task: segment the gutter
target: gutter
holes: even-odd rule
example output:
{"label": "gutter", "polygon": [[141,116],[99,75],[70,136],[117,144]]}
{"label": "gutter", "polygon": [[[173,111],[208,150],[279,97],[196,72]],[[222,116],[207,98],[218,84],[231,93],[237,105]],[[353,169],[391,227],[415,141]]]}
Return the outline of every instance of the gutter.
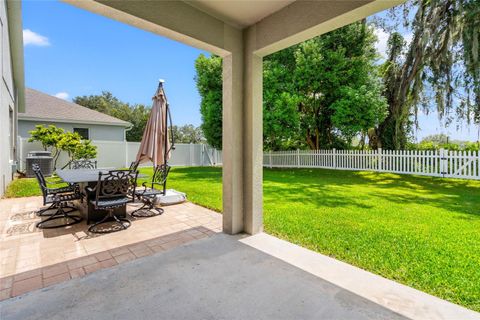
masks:
{"label": "gutter", "polygon": [[128,141],[126,139],[126,132],[132,130],[133,128],[133,124],[129,123],[129,124],[128,128],[127,126],[124,132],[124,141]]}
{"label": "gutter", "polygon": [[68,123],[77,124],[98,125],[102,125],[119,126],[129,128],[130,131],[132,127],[133,128],[132,124],[128,122],[120,123],[105,122],[99,121],[90,121],[78,120],[64,119],[60,119],[32,117],[27,116],[19,114],[18,116],[18,120],[28,121],[43,122],[51,122],[56,123],[54,122]]}
{"label": "gutter", "polygon": [[23,40],[21,1],[11,0],[6,0],[8,25],[10,42],[10,47],[12,58],[12,70],[15,89],[15,94],[14,92],[18,112],[25,112],[25,86]]}

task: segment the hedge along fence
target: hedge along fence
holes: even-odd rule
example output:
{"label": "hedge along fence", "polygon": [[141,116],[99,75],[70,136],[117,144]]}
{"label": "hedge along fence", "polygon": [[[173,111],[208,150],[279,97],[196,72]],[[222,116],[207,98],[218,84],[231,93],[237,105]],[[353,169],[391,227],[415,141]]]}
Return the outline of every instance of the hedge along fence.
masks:
{"label": "hedge along fence", "polygon": [[268,152],[264,153],[264,166],[272,168],[323,168],[343,170],[361,170],[407,174],[412,174],[443,177],[474,179],[480,179],[480,156],[478,151],[450,151],[441,149],[436,151],[398,150],[334,150],[301,150]]}

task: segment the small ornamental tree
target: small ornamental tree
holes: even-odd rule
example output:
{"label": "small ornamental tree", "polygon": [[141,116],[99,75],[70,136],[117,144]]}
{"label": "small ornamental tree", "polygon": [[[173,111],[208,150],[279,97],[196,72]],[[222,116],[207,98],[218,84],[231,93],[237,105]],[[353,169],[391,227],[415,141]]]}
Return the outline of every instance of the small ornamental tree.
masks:
{"label": "small ornamental tree", "polygon": [[97,154],[97,147],[92,144],[90,140],[82,140],[80,144],[81,145],[78,145],[73,154],[73,159],[91,159],[96,158]]}
{"label": "small ornamental tree", "polygon": [[75,150],[80,147],[81,143],[81,137],[78,133],[74,132],[66,132],[62,137],[58,143],[58,148],[62,151],[66,152],[71,161],[74,159]]}
{"label": "small ornamental tree", "polygon": [[77,159],[88,159],[95,158],[97,154],[96,146],[92,145],[91,140],[82,140],[82,137],[78,133],[66,132],[64,130],[53,125],[46,127],[43,125],[37,125],[35,130],[30,131],[31,136],[28,141],[31,142],[37,141],[41,143],[44,150],[51,148],[52,150],[52,155],[54,162],[54,167],[56,168],[58,158],[61,152],[63,151],[67,153],[70,161]]}
{"label": "small ornamental tree", "polygon": [[35,130],[29,131],[31,136],[28,141],[29,142],[39,141],[46,152],[48,148],[51,148],[52,156],[54,160],[54,164],[55,166],[61,151],[58,147],[58,144],[62,137],[65,133],[64,130],[53,125],[46,126],[42,125],[36,125]]}

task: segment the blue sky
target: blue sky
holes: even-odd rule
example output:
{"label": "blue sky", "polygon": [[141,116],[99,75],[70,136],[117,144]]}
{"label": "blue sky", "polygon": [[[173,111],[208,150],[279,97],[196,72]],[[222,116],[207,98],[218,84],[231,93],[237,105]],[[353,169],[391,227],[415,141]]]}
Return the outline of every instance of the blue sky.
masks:
{"label": "blue sky", "polygon": [[[199,110],[200,100],[194,81],[194,61],[203,51],[74,7],[57,1],[23,1],[23,10],[26,86],[69,100],[78,95],[99,94],[103,91],[109,91],[124,102],[150,104],[159,79],[166,79],[166,91],[172,109],[174,124],[180,125],[187,124],[201,125],[201,118]],[[421,130],[417,132],[417,138],[436,133],[446,133],[455,139],[477,140],[478,130],[475,126],[461,125],[458,131],[455,125],[445,129],[434,114],[427,115],[420,114]],[[377,35],[379,39],[378,47],[380,51],[385,50],[386,42],[385,34],[379,31]]]}
{"label": "blue sky", "polygon": [[99,94],[104,90],[111,92],[125,102],[150,104],[159,79],[165,79],[168,98],[172,108],[175,124],[187,124],[201,125],[201,118],[199,110],[200,100],[194,81],[194,61],[202,51],[168,39],[56,1],[24,1],[23,6],[23,25],[27,33],[25,49],[26,86],[69,99],[79,95]]}

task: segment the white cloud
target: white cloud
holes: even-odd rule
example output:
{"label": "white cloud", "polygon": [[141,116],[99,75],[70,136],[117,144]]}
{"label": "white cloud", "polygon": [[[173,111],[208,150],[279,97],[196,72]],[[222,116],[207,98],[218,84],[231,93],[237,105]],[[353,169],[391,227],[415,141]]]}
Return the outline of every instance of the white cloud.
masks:
{"label": "white cloud", "polygon": [[54,96],[61,99],[66,100],[70,99],[69,98],[69,94],[66,92],[60,92],[54,95]]}
{"label": "white cloud", "polygon": [[[387,55],[389,34],[382,29],[380,28],[374,28],[374,33],[377,37],[377,41],[375,44],[376,49],[380,56],[384,59],[386,59]],[[405,44],[404,49],[408,48],[413,38],[413,34],[411,33],[401,34],[404,38]]]}
{"label": "white cloud", "polygon": [[406,48],[408,48],[413,39],[413,34],[411,33],[407,33],[409,34],[404,34],[403,36],[406,43]]}
{"label": "white cloud", "polygon": [[385,58],[386,57],[388,38],[389,38],[389,34],[384,31],[385,30],[379,28],[375,28],[374,33],[377,37],[377,41],[375,44],[377,51],[381,56]]}
{"label": "white cloud", "polygon": [[36,46],[49,46],[50,44],[49,39],[46,37],[36,33],[28,29],[24,29],[23,32],[23,42],[25,46],[29,45]]}

